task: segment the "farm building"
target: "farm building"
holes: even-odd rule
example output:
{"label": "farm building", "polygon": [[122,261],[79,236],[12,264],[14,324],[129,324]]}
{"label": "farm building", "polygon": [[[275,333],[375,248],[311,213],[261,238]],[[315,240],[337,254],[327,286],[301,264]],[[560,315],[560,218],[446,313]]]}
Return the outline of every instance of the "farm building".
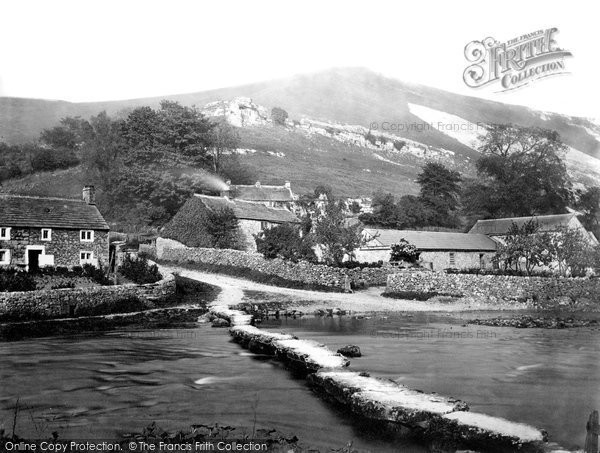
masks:
{"label": "farm building", "polygon": [[212,247],[212,238],[206,227],[206,220],[210,213],[230,208],[238,222],[238,228],[239,248],[250,251],[256,251],[255,236],[264,230],[283,223],[299,223],[299,219],[291,211],[281,208],[268,207],[259,202],[252,202],[236,199],[194,194],[163,229],[160,234],[162,238],[171,239],[190,247]]}
{"label": "farm building", "polygon": [[473,234],[450,232],[440,232],[384,229],[366,229],[362,231],[367,241],[364,246],[355,251],[355,257],[358,262],[365,262],[390,261],[391,253],[391,246],[404,239],[416,247],[420,254],[419,262],[422,266],[436,271],[440,271],[449,268],[463,269],[474,268],[491,268],[496,249],[496,243],[484,234]]}
{"label": "farm building", "polygon": [[582,231],[593,245],[598,244],[597,238],[591,233],[586,230],[577,217],[575,213],[568,214],[548,215],[526,217],[506,218],[483,220],[478,220],[468,233],[471,234],[484,234],[497,240],[501,241],[503,237],[507,235],[512,225],[515,224],[520,227],[532,220],[538,223],[539,227],[539,232],[555,232],[562,228],[576,229]]}
{"label": "farm building", "polygon": [[20,268],[30,271],[46,266],[61,266],[70,267],[83,265],[88,263],[97,266],[102,263],[108,264],[109,252],[108,225],[95,205],[94,187],[86,186],[83,190],[83,200],[59,198],[0,194],[0,266],[5,267]]}

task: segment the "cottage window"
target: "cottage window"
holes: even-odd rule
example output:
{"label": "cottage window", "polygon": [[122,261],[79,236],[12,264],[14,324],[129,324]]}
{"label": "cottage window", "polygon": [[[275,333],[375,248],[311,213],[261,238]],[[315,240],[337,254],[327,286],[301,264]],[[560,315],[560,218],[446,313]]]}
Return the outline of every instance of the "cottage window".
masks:
{"label": "cottage window", "polygon": [[41,228],[41,240],[44,241],[51,241],[52,239],[52,230],[47,228],[43,228],[42,230]]}
{"label": "cottage window", "polygon": [[266,231],[269,227],[269,222],[265,221],[261,221],[261,229],[262,231]]}
{"label": "cottage window", "polygon": [[0,240],[10,240],[10,236],[11,228],[7,227],[1,227],[0,230]]}
{"label": "cottage window", "polygon": [[7,249],[3,250],[0,250],[0,265],[6,265],[10,264],[10,250],[5,250]]}
{"label": "cottage window", "polygon": [[93,258],[93,252],[89,251],[80,251],[80,264],[92,264]]}
{"label": "cottage window", "polygon": [[455,254],[454,252],[450,252],[449,255],[449,267],[454,268],[456,265],[456,259]]}
{"label": "cottage window", "polygon": [[80,233],[80,238],[81,242],[93,242],[94,238],[94,231],[92,230],[81,230]]}

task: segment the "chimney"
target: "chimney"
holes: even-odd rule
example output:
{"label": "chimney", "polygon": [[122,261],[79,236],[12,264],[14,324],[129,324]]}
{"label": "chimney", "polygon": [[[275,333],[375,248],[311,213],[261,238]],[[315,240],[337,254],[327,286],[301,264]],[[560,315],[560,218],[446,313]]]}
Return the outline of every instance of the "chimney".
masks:
{"label": "chimney", "polygon": [[291,182],[289,181],[285,181],[284,187],[287,189],[290,189],[291,191]]}
{"label": "chimney", "polygon": [[255,186],[255,187],[260,188],[261,186],[261,185],[260,181],[256,181]]}
{"label": "chimney", "polygon": [[95,187],[90,185],[88,185],[83,187],[83,199],[86,203],[91,205],[95,205]]}
{"label": "chimney", "polygon": [[221,192],[221,196],[222,196],[226,198],[230,198],[231,194],[231,182],[232,181],[228,180],[225,182],[225,186],[226,186]]}

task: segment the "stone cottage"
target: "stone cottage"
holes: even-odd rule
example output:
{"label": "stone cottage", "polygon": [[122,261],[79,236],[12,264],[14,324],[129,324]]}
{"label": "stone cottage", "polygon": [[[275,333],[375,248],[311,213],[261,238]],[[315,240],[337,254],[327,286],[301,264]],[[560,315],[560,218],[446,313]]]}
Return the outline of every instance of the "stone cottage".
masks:
{"label": "stone cottage", "polygon": [[288,223],[300,223],[299,219],[287,209],[269,207],[262,203],[229,198],[196,194],[188,200],[173,218],[163,229],[160,234],[161,238],[174,240],[191,247],[211,247],[211,239],[206,227],[206,214],[210,211],[215,211],[230,208],[238,220],[238,235],[241,248],[248,251],[256,251],[255,236],[261,232],[279,224]]}
{"label": "stone cottage", "polygon": [[95,265],[108,264],[109,254],[109,227],[95,204],[95,194],[93,186],[86,186],[83,190],[83,200],[48,197],[0,194],[0,266],[4,267],[21,268],[29,271],[46,266],[63,266],[68,267],[79,266],[87,263]]}
{"label": "stone cottage", "polygon": [[274,185],[267,185],[261,184],[259,180],[253,185],[232,185],[227,181],[227,188],[222,191],[220,195],[239,200],[261,203],[268,207],[277,208],[283,208],[291,211],[295,211],[295,203],[299,197],[292,192],[291,184],[288,180],[282,186]]}
{"label": "stone cottage", "polygon": [[391,246],[404,239],[416,247],[420,254],[419,262],[422,266],[435,271],[440,271],[450,268],[458,269],[481,268],[491,268],[496,249],[496,243],[484,234],[473,234],[450,232],[440,232],[384,229],[364,229],[363,233],[367,242],[360,248],[355,251],[355,259],[360,262],[375,262],[380,261],[389,262],[391,257]]}

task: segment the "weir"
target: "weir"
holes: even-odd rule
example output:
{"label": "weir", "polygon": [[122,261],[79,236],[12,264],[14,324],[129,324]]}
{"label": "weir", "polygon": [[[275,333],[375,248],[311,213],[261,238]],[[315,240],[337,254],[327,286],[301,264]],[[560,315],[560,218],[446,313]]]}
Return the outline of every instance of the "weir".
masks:
{"label": "weir", "polygon": [[484,414],[470,412],[467,404],[457,399],[411,389],[390,380],[372,377],[365,373],[359,373],[347,370],[350,361],[343,356],[314,341],[302,340],[293,335],[262,330],[250,325],[252,317],[240,311],[231,309],[225,305],[213,305],[210,310],[213,315],[227,319],[231,324],[230,333],[234,341],[253,352],[270,356],[284,363],[291,369],[305,375],[310,386],[323,398],[374,424],[391,431],[399,431],[401,427],[408,427],[413,434],[426,441],[451,442],[462,448],[471,448],[481,452],[519,452],[570,453],[558,445],[547,443],[547,432],[531,426]]}

